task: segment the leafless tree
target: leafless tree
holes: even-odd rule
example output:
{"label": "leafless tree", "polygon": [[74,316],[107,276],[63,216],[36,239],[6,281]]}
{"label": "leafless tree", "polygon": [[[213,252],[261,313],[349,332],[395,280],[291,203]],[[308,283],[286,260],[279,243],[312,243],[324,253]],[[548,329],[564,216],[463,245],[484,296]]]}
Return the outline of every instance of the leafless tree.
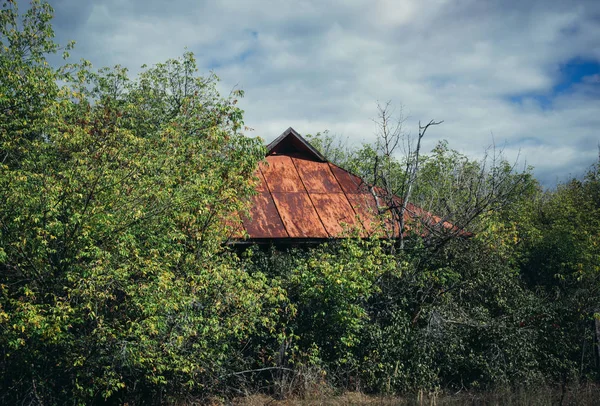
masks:
{"label": "leafless tree", "polygon": [[[470,235],[469,231],[475,220],[483,214],[502,209],[516,200],[529,184],[530,177],[527,170],[517,171],[518,157],[512,165],[504,158],[504,151],[493,143],[486,151],[481,161],[470,161],[463,155],[450,160],[449,167],[443,168],[444,172],[426,179],[419,179],[422,162],[422,140],[431,127],[439,125],[444,121],[429,120],[426,124],[419,123],[417,137],[412,137],[403,128],[405,121],[402,109],[396,112],[389,101],[384,104],[378,104],[378,115],[374,121],[377,126],[375,147],[376,155],[372,164],[369,189],[376,201],[380,214],[389,219],[386,229],[389,238],[396,237],[395,249],[404,249],[409,228],[422,235],[427,246],[440,247],[453,238]],[[413,197],[415,189],[427,189],[428,193]],[[399,160],[395,155],[401,155]]]}
{"label": "leafless tree", "polygon": [[[377,118],[373,120],[377,126],[376,156],[373,164],[372,179],[370,190],[374,197],[381,212],[389,211],[392,218],[391,225],[388,230],[389,238],[398,234],[398,249],[404,249],[406,230],[406,224],[407,210],[413,188],[416,182],[420,164],[421,142],[429,128],[443,123],[443,121],[430,120],[425,126],[419,120],[418,136],[415,140],[402,129],[406,119],[402,109],[396,115],[390,100],[383,104],[377,104],[378,113]],[[395,153],[400,146],[404,147],[404,174],[399,174],[395,167],[397,163]],[[382,185],[380,190],[375,185]],[[396,197],[400,196],[400,202]]]}

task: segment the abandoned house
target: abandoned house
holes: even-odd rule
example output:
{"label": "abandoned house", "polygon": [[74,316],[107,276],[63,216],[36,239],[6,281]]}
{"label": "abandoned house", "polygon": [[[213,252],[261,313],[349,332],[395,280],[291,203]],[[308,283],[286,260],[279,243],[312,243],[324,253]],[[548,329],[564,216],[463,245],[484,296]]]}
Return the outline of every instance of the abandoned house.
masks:
{"label": "abandoned house", "polygon": [[[293,129],[289,127],[285,132],[267,146],[268,150],[265,161],[260,164],[256,174],[258,178],[257,193],[252,199],[249,216],[242,216],[242,224],[247,238],[241,238],[241,232],[235,239],[235,244],[283,244],[300,245],[310,243],[318,243],[331,238],[340,238],[355,233],[362,237],[368,237],[377,231],[392,238],[398,238],[400,228],[398,220],[394,220],[391,211],[382,208],[382,199],[377,198],[385,193],[379,188],[372,188],[355,175],[330,162]],[[404,214],[405,220],[417,216],[432,216],[410,204]],[[401,204],[401,199],[393,195],[392,199],[397,205]]]}

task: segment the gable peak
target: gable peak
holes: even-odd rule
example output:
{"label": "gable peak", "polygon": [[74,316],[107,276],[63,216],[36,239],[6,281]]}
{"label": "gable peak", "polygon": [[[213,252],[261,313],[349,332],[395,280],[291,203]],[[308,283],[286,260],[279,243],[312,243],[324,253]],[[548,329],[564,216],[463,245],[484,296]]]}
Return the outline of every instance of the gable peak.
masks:
{"label": "gable peak", "polygon": [[326,158],[295,130],[291,127],[290,127],[267,146],[268,151],[266,155],[290,155],[290,154],[302,156],[304,158],[321,162],[327,162]]}

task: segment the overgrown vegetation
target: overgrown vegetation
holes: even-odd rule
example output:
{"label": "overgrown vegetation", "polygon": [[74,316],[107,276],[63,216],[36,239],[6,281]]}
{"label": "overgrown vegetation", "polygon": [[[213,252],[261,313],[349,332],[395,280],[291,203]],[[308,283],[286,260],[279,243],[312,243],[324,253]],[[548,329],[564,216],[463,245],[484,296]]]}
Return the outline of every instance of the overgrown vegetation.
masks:
{"label": "overgrown vegetation", "polygon": [[[494,157],[489,165],[468,159],[441,142],[429,155],[409,155],[400,161],[380,144],[339,149],[325,134],[311,138],[330,158],[386,190],[410,197],[412,202],[460,226],[459,232],[423,217],[426,232],[408,233],[402,244],[383,238],[337,240],[313,249],[230,251],[227,246],[237,212],[244,211],[254,188],[253,172],[265,153],[261,140],[242,136],[243,114],[236,104],[240,91],[224,98],[216,91],[216,76],[200,77],[192,54],[144,69],[137,78],[130,78],[124,68],[94,70],[88,61],[53,69],[46,57],[61,50],[53,41],[50,5],[36,0],[22,16],[13,1],[3,3],[0,24],[0,404],[177,403],[191,399],[224,398],[256,393],[278,397],[356,391],[380,395],[434,396],[445,391],[524,391],[550,387],[563,394],[580,384],[598,382],[600,227],[600,165],[593,166],[586,177],[543,192],[531,174]],[[381,212],[400,209],[389,200]]]}

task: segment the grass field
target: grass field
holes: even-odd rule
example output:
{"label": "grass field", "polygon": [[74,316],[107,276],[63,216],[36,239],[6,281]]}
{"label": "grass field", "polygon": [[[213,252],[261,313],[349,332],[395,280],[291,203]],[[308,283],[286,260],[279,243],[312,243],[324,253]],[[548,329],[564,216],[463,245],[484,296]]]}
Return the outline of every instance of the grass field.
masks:
{"label": "grass field", "polygon": [[362,405],[375,406],[390,406],[394,405],[427,406],[498,405],[519,406],[554,405],[600,405],[600,387],[593,385],[586,385],[573,388],[567,388],[566,390],[545,388],[513,391],[497,391],[491,392],[430,395],[426,394],[403,397],[384,397],[370,396],[354,392],[350,392],[336,396],[316,396],[311,398],[278,400],[265,395],[252,395],[235,399],[231,402],[214,401],[213,405],[221,405],[232,404],[236,406],[261,406],[265,405],[276,406],[358,406]]}

